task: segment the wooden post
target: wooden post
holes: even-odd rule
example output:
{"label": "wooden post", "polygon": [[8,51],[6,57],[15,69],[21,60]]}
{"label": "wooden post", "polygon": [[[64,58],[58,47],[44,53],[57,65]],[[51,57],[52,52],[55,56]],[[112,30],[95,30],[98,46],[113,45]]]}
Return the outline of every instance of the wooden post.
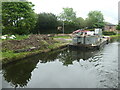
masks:
{"label": "wooden post", "polygon": [[86,41],[85,40],[86,36],[85,35],[83,39],[83,43],[84,45]]}
{"label": "wooden post", "polygon": [[85,32],[84,34],[83,43],[86,44],[86,37],[87,33]]}
{"label": "wooden post", "polygon": [[78,43],[78,35],[77,37],[77,45]]}

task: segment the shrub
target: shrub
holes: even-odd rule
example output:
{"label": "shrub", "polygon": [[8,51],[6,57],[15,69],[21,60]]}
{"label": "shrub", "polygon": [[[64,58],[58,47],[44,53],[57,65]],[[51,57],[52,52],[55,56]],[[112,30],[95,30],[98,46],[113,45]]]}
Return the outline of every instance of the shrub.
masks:
{"label": "shrub", "polygon": [[117,25],[116,29],[119,30],[120,30],[120,25]]}
{"label": "shrub", "polygon": [[86,29],[89,31],[94,31],[94,29]]}
{"label": "shrub", "polygon": [[103,35],[115,35],[117,34],[113,31],[103,31]]}

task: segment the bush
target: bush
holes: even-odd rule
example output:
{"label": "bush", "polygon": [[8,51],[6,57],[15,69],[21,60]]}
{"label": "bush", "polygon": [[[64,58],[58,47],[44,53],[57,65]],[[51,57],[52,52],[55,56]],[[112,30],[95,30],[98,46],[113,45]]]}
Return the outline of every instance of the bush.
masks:
{"label": "bush", "polygon": [[119,30],[120,30],[120,25],[117,25],[116,29]]}
{"label": "bush", "polygon": [[117,34],[113,31],[103,31],[103,35],[115,35]]}
{"label": "bush", "polygon": [[[3,2],[2,5],[2,33],[5,34],[18,34],[20,35],[29,34],[31,30],[32,31],[34,29],[36,21],[36,16],[34,15],[36,15],[33,9],[33,5],[34,6],[31,2],[11,2],[13,3],[9,2]],[[12,13],[11,11],[12,9]]]}
{"label": "bush", "polygon": [[89,31],[94,31],[94,29],[86,29]]}
{"label": "bush", "polygon": [[71,33],[76,30],[80,28],[79,25],[75,24],[77,23],[65,21],[64,23],[64,27],[65,31],[66,34]]}

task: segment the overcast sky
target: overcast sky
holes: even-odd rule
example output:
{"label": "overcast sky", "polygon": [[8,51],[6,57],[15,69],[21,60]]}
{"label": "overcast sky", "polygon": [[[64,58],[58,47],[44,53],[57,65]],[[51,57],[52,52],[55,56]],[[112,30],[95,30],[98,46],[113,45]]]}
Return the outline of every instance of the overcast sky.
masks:
{"label": "overcast sky", "polygon": [[34,4],[35,4],[35,7],[34,8],[36,13],[46,12],[50,13],[50,12],[57,15],[62,12],[62,8],[67,8],[65,7],[74,8],[72,9],[76,12],[77,16],[77,17],[81,17],[86,18],[88,13],[90,12],[88,11],[98,10],[102,12],[104,16],[105,20],[105,21],[115,24],[119,23],[118,22],[118,4],[119,0],[27,0],[30,1]]}

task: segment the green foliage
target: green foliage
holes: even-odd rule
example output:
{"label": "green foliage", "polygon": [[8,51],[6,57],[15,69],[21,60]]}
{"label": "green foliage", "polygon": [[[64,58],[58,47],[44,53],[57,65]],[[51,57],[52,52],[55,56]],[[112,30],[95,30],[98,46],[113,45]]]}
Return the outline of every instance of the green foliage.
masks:
{"label": "green foliage", "polygon": [[[72,9],[74,8],[63,8],[63,12],[61,13],[60,14],[58,17],[59,20],[64,21],[65,25],[64,23],[65,31],[65,33],[71,33],[75,30],[77,29],[81,29],[86,28],[87,24],[86,19],[85,21],[82,17],[78,17],[77,19],[76,14],[76,12]],[[62,22],[61,25],[62,27]]]}
{"label": "green foliage", "polygon": [[30,2],[2,2],[2,22],[4,27],[3,30],[3,34],[27,34],[31,32],[34,28],[35,24],[35,14],[32,8],[34,5]]}
{"label": "green foliage", "polygon": [[77,22],[70,22],[66,21],[64,22],[65,24],[65,33],[71,33],[75,30],[79,29],[81,27],[77,24],[75,23]]}
{"label": "green foliage", "polygon": [[72,21],[76,19],[76,12],[73,11],[73,8],[63,8],[63,12],[60,14],[59,19],[63,21],[63,20],[66,21]]}
{"label": "green foliage", "polygon": [[16,40],[21,40],[29,38],[29,35],[15,35],[16,37],[15,41]]}
{"label": "green foliage", "polygon": [[119,39],[120,35],[120,34],[115,34],[117,35],[110,35],[110,37]]}
{"label": "green foliage", "polygon": [[70,39],[72,37],[65,35],[67,36],[55,36],[52,38],[59,38]]}
{"label": "green foliage", "polygon": [[[10,40],[21,40],[29,38],[29,35],[15,35],[16,38],[12,39],[8,38],[4,40],[1,41]],[[7,35],[10,36],[12,35]]]}
{"label": "green foliage", "polygon": [[61,15],[58,16],[58,18],[61,22],[62,20],[61,25],[62,26],[64,20],[64,25],[65,33],[71,33],[75,30],[81,28],[83,28],[85,24],[84,21],[84,19],[80,17],[78,19],[76,16],[76,12],[72,9],[74,8],[63,8],[63,12],[59,14]]}
{"label": "green foliage", "polygon": [[86,21],[81,17],[79,17],[74,20],[74,21],[76,25],[80,28],[85,28],[86,26]]}
{"label": "green foliage", "polygon": [[104,19],[103,14],[99,11],[90,11],[88,14],[88,18],[86,18],[87,26],[90,28],[103,28],[105,23],[104,24]]}
{"label": "green foliage", "polygon": [[118,30],[120,30],[120,24],[118,24],[116,28]]}
{"label": "green foliage", "polygon": [[[49,33],[56,32],[51,30],[55,29],[54,30],[57,29],[58,23],[57,18],[54,14],[50,13],[42,13],[38,14],[38,16],[36,26],[35,31],[32,32],[35,33]],[[56,30],[56,31],[57,31],[58,30]]]}
{"label": "green foliage", "polygon": [[94,29],[86,29],[89,31],[94,31]]}
{"label": "green foliage", "polygon": [[63,8],[63,12],[57,17],[57,16],[51,13],[45,13],[35,14],[32,8],[34,5],[30,2],[3,2],[2,5],[2,24],[0,24],[1,28],[2,26],[3,34],[18,34],[23,35],[21,34],[38,33],[44,34],[53,33],[57,33],[61,32],[62,34],[62,31],[58,31],[57,28],[58,26],[62,26],[63,28],[63,22],[64,20],[64,25],[65,33],[70,33],[77,29],[80,29],[88,27],[89,29],[98,28],[103,28],[104,26],[104,19],[103,14],[99,11],[93,11],[89,12],[88,17],[85,21],[82,17],[76,17],[76,12],[72,9],[74,8]]}
{"label": "green foliage", "polygon": [[103,31],[103,35],[116,35],[116,33],[112,31]]}

